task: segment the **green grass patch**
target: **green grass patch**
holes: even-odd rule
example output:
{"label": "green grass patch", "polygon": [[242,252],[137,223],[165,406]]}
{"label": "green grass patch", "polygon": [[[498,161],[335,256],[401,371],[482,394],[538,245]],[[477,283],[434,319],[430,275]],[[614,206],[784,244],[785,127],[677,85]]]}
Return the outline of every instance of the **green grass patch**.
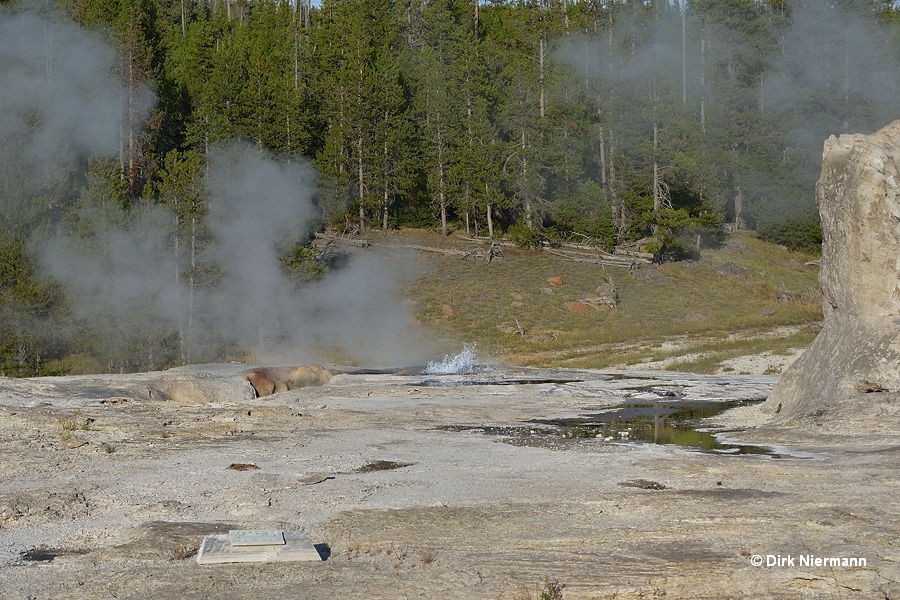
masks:
{"label": "green grass patch", "polygon": [[[687,360],[673,362],[667,370],[709,374],[715,373],[722,367],[722,363],[727,360],[743,356],[766,353],[785,356],[800,348],[804,348],[810,344],[815,337],[814,328],[802,331],[791,336],[775,338],[760,338],[741,340],[716,345],[702,346],[692,349],[689,353],[702,353],[700,357]],[[770,374],[775,372],[769,369]]]}
{"label": "green grass patch", "polygon": [[[752,353],[741,348],[745,341],[725,342],[729,335],[740,334],[747,339],[781,326],[817,323],[822,317],[816,269],[803,265],[818,256],[785,250],[747,234],[732,237],[722,248],[704,250],[700,261],[643,266],[636,270],[577,262],[545,252],[504,248],[504,257],[491,262],[434,254],[427,257],[437,268],[408,287],[408,296],[417,302],[417,318],[460,347],[463,343],[477,341],[479,349],[511,363],[534,366],[578,366],[595,368],[670,358],[672,353],[693,354],[709,344],[712,359],[735,352]],[[610,276],[621,298],[617,308],[576,313],[568,310],[565,304],[594,296]],[[788,352],[788,346],[779,349],[774,340],[764,340],[753,349]],[[674,351],[661,343],[674,338],[696,340]],[[685,369],[711,370],[713,362],[682,362]],[[811,335],[789,339],[785,344],[808,345]],[[439,235],[428,239],[429,246],[443,243]],[[547,283],[551,277],[562,277],[562,285]],[[778,298],[782,292],[792,292],[788,300]]]}

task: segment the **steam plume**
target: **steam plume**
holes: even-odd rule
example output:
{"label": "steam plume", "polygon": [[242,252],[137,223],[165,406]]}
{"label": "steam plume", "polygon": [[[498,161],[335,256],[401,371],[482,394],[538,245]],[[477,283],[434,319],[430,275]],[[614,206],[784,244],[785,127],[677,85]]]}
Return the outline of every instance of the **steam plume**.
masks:
{"label": "steam plume", "polygon": [[146,318],[190,334],[191,320],[197,334],[214,330],[222,342],[235,343],[263,355],[274,354],[282,360],[323,360],[322,350],[343,358],[367,363],[396,364],[419,357],[407,338],[408,314],[396,300],[398,280],[383,261],[373,256],[359,257],[348,266],[329,274],[323,282],[300,285],[285,274],[277,258],[283,240],[303,238],[318,219],[313,199],[316,175],[308,164],[279,161],[247,144],[238,142],[220,146],[211,152],[208,178],[209,198],[209,225],[214,235],[212,267],[221,274],[217,282],[188,291],[184,278],[176,279],[176,263],[172,244],[173,216],[160,207],[142,213],[132,227],[102,225],[89,245],[68,236],[58,236],[43,250],[41,264],[78,299],[77,312],[93,322],[129,323]]}
{"label": "steam plume", "polygon": [[[193,358],[212,358],[220,348],[234,344],[261,352],[277,352],[280,360],[326,360],[333,356],[370,363],[395,364],[421,358],[406,334],[409,316],[396,297],[399,281],[384,261],[365,255],[317,283],[300,286],[283,272],[278,259],[282,244],[303,239],[320,221],[315,201],[316,173],[308,163],[276,158],[245,143],[231,142],[210,150],[207,176],[209,240],[198,255],[201,265],[211,274],[207,283],[190,288],[184,275],[183,259],[175,252],[175,217],[166,207],[134,208],[127,214],[108,203],[84,203],[76,218],[82,235],[33,236],[31,246],[44,273],[64,286],[74,319],[103,341],[110,356],[135,350],[145,340],[168,340],[169,350],[182,343]],[[114,74],[115,54],[101,38],[73,25],[26,13],[0,15],[0,211],[9,230],[52,220],[63,207],[47,207],[48,190],[56,190],[52,198],[72,198],[74,176],[91,156],[114,156],[118,146],[123,89]],[[165,359],[155,356],[141,363],[150,366]]]}
{"label": "steam plume", "polygon": [[[617,100],[605,115],[618,138],[639,137],[653,118],[661,120],[660,146],[677,146],[682,127],[670,115],[681,112],[680,118],[706,119],[704,134],[715,150],[731,152],[738,148],[748,160],[736,161],[733,172],[715,174],[725,194],[734,184],[742,187],[745,195],[771,218],[814,212],[814,182],[818,176],[823,140],[832,134],[875,131],[900,116],[900,71],[896,49],[896,31],[878,22],[872,10],[851,11],[842,3],[804,2],[787,4],[787,14],[761,13],[761,5],[742,5],[746,19],[728,13],[726,7],[688,5],[684,30],[678,6],[668,5],[652,14],[623,7],[614,14],[613,35],[567,39],[558,54],[593,83],[602,106],[607,98]],[[647,97],[659,93],[653,117],[634,111],[633,107],[649,107]],[[750,123],[766,134],[755,137],[745,130]],[[741,148],[750,143],[766,147]]]}
{"label": "steam plume", "polygon": [[47,203],[55,203],[54,192],[64,185],[79,161],[95,153],[114,153],[118,142],[118,118],[121,106],[122,90],[113,73],[115,54],[99,37],[80,29],[73,24],[27,13],[0,12],[0,194],[3,226],[10,232],[31,225],[49,210]]}

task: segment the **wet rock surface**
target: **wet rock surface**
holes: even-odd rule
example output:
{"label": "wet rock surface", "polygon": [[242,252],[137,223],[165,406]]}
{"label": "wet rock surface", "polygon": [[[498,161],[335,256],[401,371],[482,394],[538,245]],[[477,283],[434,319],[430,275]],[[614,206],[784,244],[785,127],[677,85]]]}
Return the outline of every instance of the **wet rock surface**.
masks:
{"label": "wet rock surface", "polygon": [[[626,373],[498,368],[465,375],[338,374],[326,386],[297,389],[258,398],[179,403],[125,394],[157,375],[0,381],[0,598],[405,598],[536,598],[545,578],[563,585],[563,598],[867,598],[900,596],[900,522],[895,507],[900,436],[887,421],[875,428],[856,425],[773,426],[759,404],[742,406],[716,416],[721,441],[775,448],[782,458],[702,452],[685,447],[606,438],[503,434],[629,406],[637,403],[725,403],[766,398],[777,378],[769,376],[718,377],[662,372]],[[197,565],[194,556],[204,535],[231,529],[277,529],[306,531],[325,560],[320,563]],[[798,556],[866,558],[866,567],[800,566]],[[753,555],[793,557],[793,566],[752,566]],[[218,377],[244,367],[197,368]],[[259,467],[236,471],[235,464]],[[74,437],[85,444],[62,444]]]}

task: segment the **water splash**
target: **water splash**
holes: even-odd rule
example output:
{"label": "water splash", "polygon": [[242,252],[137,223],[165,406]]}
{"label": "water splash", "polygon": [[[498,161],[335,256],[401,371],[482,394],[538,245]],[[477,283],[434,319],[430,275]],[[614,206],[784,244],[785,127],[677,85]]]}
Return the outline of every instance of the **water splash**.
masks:
{"label": "water splash", "polygon": [[423,372],[430,375],[441,375],[464,374],[473,372],[477,370],[476,357],[476,343],[464,346],[463,350],[454,356],[447,355],[440,361],[430,361]]}

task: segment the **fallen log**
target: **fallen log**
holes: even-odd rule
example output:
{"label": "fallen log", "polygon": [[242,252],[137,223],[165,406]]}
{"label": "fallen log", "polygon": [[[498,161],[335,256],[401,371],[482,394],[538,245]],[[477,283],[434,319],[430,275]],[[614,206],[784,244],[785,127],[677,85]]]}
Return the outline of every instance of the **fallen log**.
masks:
{"label": "fallen log", "polygon": [[326,241],[362,248],[368,248],[371,244],[370,240],[358,238],[347,238],[339,236],[320,233],[315,233],[315,238],[321,240],[328,240]]}
{"label": "fallen log", "polygon": [[609,255],[600,257],[592,256],[585,254],[544,248],[549,253],[578,262],[607,266],[611,266],[627,268],[632,268],[637,263],[648,263],[649,261],[636,257],[629,258],[612,256]]}

